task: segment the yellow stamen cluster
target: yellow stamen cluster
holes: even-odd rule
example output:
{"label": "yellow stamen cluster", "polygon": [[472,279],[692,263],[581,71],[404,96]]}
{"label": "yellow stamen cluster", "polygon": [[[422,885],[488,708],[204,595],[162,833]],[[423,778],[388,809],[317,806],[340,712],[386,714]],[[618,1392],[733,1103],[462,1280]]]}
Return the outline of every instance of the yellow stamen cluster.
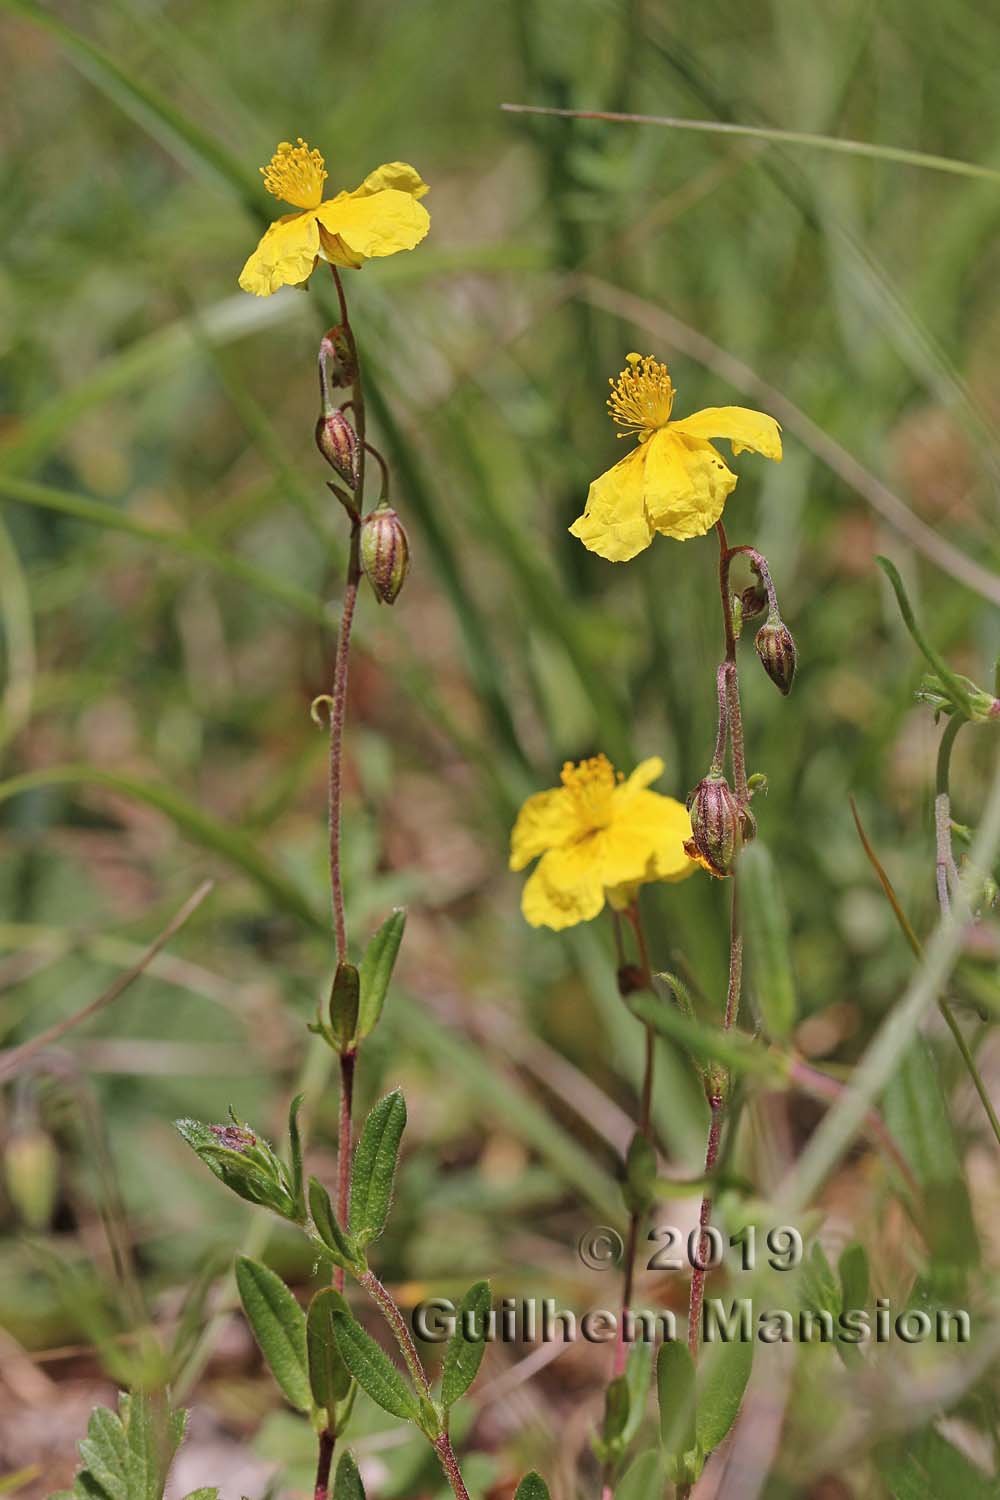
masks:
{"label": "yellow stamen cluster", "polygon": [[607,403],[612,420],[625,430],[619,436],[634,434],[645,435],[665,426],[670,419],[675,393],[666,366],[649,356],[641,356],[634,352],[627,355],[627,368],[621,372],[617,380],[608,380],[613,392]]}
{"label": "yellow stamen cluster", "polygon": [[603,753],[575,764],[566,761],[562,769],[560,778],[565,789],[572,797],[581,821],[591,828],[607,826],[611,818],[611,797],[616,781],[615,769]]}
{"label": "yellow stamen cluster", "polygon": [[259,169],[264,178],[265,188],[274,196],[298,208],[307,209],[315,208],[322,202],[323,184],[327,177],[323,156],[318,149],[311,149],[300,136],[296,145],[281,141],[268,165]]}

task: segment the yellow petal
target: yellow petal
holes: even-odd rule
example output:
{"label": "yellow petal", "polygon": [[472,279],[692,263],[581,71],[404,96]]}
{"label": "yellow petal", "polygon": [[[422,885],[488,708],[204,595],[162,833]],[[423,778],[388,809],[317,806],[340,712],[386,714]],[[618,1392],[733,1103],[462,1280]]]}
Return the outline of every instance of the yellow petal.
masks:
{"label": "yellow petal", "polygon": [[327,233],[340,239],[353,255],[364,259],[385,256],[415,247],[426,235],[430,222],[428,213],[410,192],[389,188],[364,196],[342,195],[321,205],[316,211],[317,218]]}
{"label": "yellow petal", "polygon": [[527,799],[520,811],[511,835],[510,869],[516,870],[522,869],[539,854],[565,843],[578,832],[578,821],[572,800],[563,787],[536,793]]}
{"label": "yellow petal", "polygon": [[369,174],[361,185],[350,194],[351,197],[367,196],[388,189],[396,189],[411,194],[415,199],[423,196],[430,190],[412,166],[403,162],[392,162],[379,167]]}
{"label": "yellow petal", "polygon": [[598,916],[604,905],[604,892],[593,857],[582,851],[580,845],[569,849],[555,849],[545,854],[523,888],[521,908],[524,916],[531,926],[547,926],[557,931]]}
{"label": "yellow petal", "polygon": [[645,445],[645,500],[650,523],[655,530],[680,541],[707,533],[720,518],[727,497],[738,482],[716,450],[706,441],[677,433],[675,423],[654,434]]}
{"label": "yellow petal", "polygon": [[591,484],[584,512],[569,529],[590,550],[611,561],[627,561],[649,546],[653,535],[644,502],[644,485],[645,452],[649,445],[643,444],[636,448],[617,464]]}
{"label": "yellow petal", "polygon": [[320,247],[320,240],[315,210],[284,216],[271,224],[241,272],[239,282],[240,288],[259,296],[268,296],[284,285],[296,285],[306,280],[313,270]]}
{"label": "yellow petal", "polygon": [[746,450],[756,452],[770,459],[780,461],[782,457],[782,448],[779,423],[770,416],[747,408],[728,406],[707,408],[671,424],[673,430],[698,439],[726,438],[730,440],[734,456]]}
{"label": "yellow petal", "polygon": [[620,798],[629,792],[644,789],[663,774],[664,768],[664,761],[659,757],[650,757],[640,763],[629,776],[616,790],[616,797]]}
{"label": "yellow petal", "polygon": [[690,819],[685,807],[674,799],[646,790],[630,791],[623,786],[616,800],[613,821],[603,834],[601,876],[606,887],[630,882],[680,878],[687,873],[690,862],[684,850],[684,842],[692,836]]}

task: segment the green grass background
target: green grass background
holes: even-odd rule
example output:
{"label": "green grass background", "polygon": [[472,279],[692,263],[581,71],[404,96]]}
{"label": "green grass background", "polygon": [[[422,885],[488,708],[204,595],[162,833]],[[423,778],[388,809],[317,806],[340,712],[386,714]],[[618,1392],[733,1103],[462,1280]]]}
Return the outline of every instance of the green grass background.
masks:
{"label": "green grass background", "polygon": [[[399,1081],[410,1098],[409,1152],[382,1266],[401,1283],[454,1289],[485,1273],[504,1287],[594,1298],[572,1252],[580,1228],[621,1218],[604,1106],[633,1107],[641,1040],[615,995],[609,933],[597,924],[562,938],[523,926],[506,837],[522,797],[555,781],[561,761],[604,749],[624,768],[652,753],[668,762],[661,789],[683,797],[708,767],[720,639],[713,539],[655,545],[626,569],[589,556],[567,532],[593,477],[621,455],[603,409],[608,381],[633,347],[669,361],[681,411],[758,399],[658,320],[668,313],[781,392],[931,529],[930,554],[912,545],[789,424],[781,466],[743,455],[726,526],[767,553],[801,663],[792,698],[783,702],[742,646],[748,765],[770,781],[754,809],[783,881],[802,1019],[826,1019],[824,1060],[849,1064],[904,986],[913,964],[853,831],[851,795],[918,931],[933,924],[933,719],[912,699],[921,668],[873,557],[895,559],[931,637],[957,668],[988,684],[1000,641],[996,605],[940,567],[942,541],[991,571],[997,566],[998,183],[790,146],[627,125],[503,115],[501,100],[735,120],[909,147],[1000,168],[999,17],[977,3],[585,3],[154,4],[46,5],[10,0],[0,10],[4,55],[0,300],[0,599],[6,662],[0,729],[6,776],[76,767],[3,803],[3,1041],[19,1042],[94,997],[206,873],[217,891],[154,973],[6,1096],[7,1143],[40,1126],[58,1149],[58,1197],[40,1239],[85,1276],[113,1329],[128,1325],[101,1233],[93,1119],[79,1091],[96,1101],[143,1293],[160,1310],[210,1254],[245,1234],[249,1216],[202,1175],[169,1128],[175,1114],[220,1118],[229,1105],[273,1135],[304,1067],[316,1163],[331,1165],[336,1103],[302,1029],[329,981],[323,740],[308,706],[327,687],[345,532],[313,443],[316,341],[335,308],[325,281],[260,303],[237,291],[237,272],[274,207],[256,173],[279,139],[302,135],[325,152],[332,187],[353,186],[381,160],[412,160],[430,184],[431,235],[421,248],[350,276],[347,290],[372,386],[372,419],[412,541],[413,573],[392,613],[363,599],[351,680],[346,821],[349,918],[356,947],[393,903],[412,909],[396,993],[361,1070],[362,1100]],[[990,1368],[960,1398],[964,1443],[920,1409],[902,1459],[891,1421],[848,1444],[830,1490],[807,1456],[816,1427],[858,1409],[831,1351],[811,1351],[766,1494],[974,1495],[997,1417]],[[600,1389],[600,1354],[546,1377],[518,1421],[481,1423],[485,1489],[537,1461],[570,1496],[564,1413]],[[94,1337],[7,1195],[0,1320],[34,1351]],[[890,1213],[894,1184],[873,1159],[845,1166],[836,1231],[868,1241],[877,1275],[904,1300],[936,1270],[926,1237]],[[994,1161],[947,1046],[935,1041],[948,1145],[937,1175],[960,1192],[963,1158],[979,1162],[976,1235],[956,1253],[959,1292],[989,1304]],[[702,877],[648,895],[655,960],[689,964],[712,1016],[722,1002],[726,890]],[[676,1170],[699,1171],[705,1113],[688,1063],[664,1043],[655,1115]],[[955,816],[972,825],[997,753],[987,729],[961,738],[954,767]],[[745,1127],[744,1164],[764,1198],[785,1158],[761,1119]],[[897,1126],[916,1158],[929,1129],[919,1088]],[[287,1460],[303,1438],[288,1418],[271,1417],[263,1441]],[[891,1350],[872,1376],[883,1395],[913,1371]],[[792,1153],[815,1116],[789,1104],[781,1138]],[[277,1233],[270,1253],[306,1281],[310,1265]],[[432,1493],[402,1470],[383,1494]],[[253,1429],[262,1399],[232,1416]]]}

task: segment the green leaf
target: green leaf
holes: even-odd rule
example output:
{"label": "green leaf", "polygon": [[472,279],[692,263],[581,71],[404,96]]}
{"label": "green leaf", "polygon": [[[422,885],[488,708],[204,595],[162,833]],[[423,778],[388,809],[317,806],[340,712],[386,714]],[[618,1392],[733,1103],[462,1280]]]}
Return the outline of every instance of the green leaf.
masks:
{"label": "green leaf", "polygon": [[366,1500],[365,1492],[355,1460],[350,1452],[345,1452],[341,1457],[337,1467],[333,1491],[333,1500]]}
{"label": "green leaf", "polygon": [[645,1416],[653,1362],[653,1347],[640,1340],[634,1344],[629,1353],[625,1372],[629,1388],[629,1408],[628,1419],[622,1434],[624,1452],[635,1437]]}
{"label": "green leaf", "polygon": [[351,1379],[340,1355],[334,1335],[333,1317],[336,1312],[349,1314],[349,1307],[343,1295],[330,1286],[318,1292],[311,1301],[306,1320],[307,1354],[310,1385],[316,1405],[331,1411],[337,1402],[345,1397],[350,1389]]}
{"label": "green leaf", "polygon": [[658,1353],[656,1370],[660,1423],[661,1447],[671,1469],[683,1463],[686,1454],[693,1450],[696,1442],[695,1419],[695,1366],[686,1343],[675,1341],[662,1343]]}
{"label": "green leaf", "polygon": [[92,1411],[86,1438],[78,1446],[83,1465],[76,1475],[71,1500],[161,1500],[168,1470],[184,1433],[186,1412],[169,1412],[162,1403],[147,1396],[121,1394],[118,1414],[102,1407]]}
{"label": "green leaf", "polygon": [[888,1084],[883,1097],[883,1118],[910,1166],[923,1194],[918,1210],[920,1226],[928,1242],[929,1262],[936,1285],[943,1292],[958,1291],[964,1270],[977,1262],[978,1242],[961,1159],[934,1054],[925,1038],[919,1037],[906,1049]]}
{"label": "green leaf", "polygon": [[520,1482],[515,1493],[514,1500],[550,1500],[550,1492],[545,1482],[536,1471],[531,1471]]}
{"label": "green leaf", "polygon": [[697,1446],[706,1457],[726,1436],[736,1419],[750,1374],[753,1356],[753,1342],[737,1340],[732,1342],[715,1344],[706,1354],[704,1383],[698,1389],[696,1427]]}
{"label": "green leaf", "polygon": [[797,1002],[790,955],[787,913],[781,888],[769,853],[764,845],[754,841],[741,855],[737,868],[740,898],[742,903],[748,955],[761,1014],[767,1034],[774,1040],[784,1040],[789,1036],[796,1020]]}
{"label": "green leaf", "polygon": [[215,1487],[208,1488],[200,1488],[189,1493],[183,1500],[219,1500],[219,1490]]}
{"label": "green leaf", "polygon": [[639,1456],[627,1471],[615,1490],[615,1500],[648,1500],[662,1493],[663,1481],[663,1468],[661,1454],[655,1449],[650,1449]]}
{"label": "green leaf", "polygon": [[297,1215],[296,1203],[288,1188],[284,1168],[269,1144],[234,1118],[229,1124],[212,1126],[192,1119],[182,1119],[174,1122],[177,1130],[203,1163],[231,1190],[246,1201],[265,1207],[285,1218],[294,1220]]}
{"label": "green leaf", "polygon": [[843,1309],[865,1309],[868,1300],[870,1280],[868,1258],[864,1246],[857,1241],[844,1248],[838,1262],[838,1273],[841,1291],[841,1303]]}
{"label": "green leaf", "polygon": [[959,712],[968,717],[972,717],[969,695],[962,682],[925,638],[913,611],[900,575],[892,562],[884,556],[877,556],[876,561],[886,575],[894,591],[900,611],[907,629],[916,646],[937,674]]}
{"label": "green leaf", "polygon": [[312,1401],[308,1370],[305,1315],[295,1298],[279,1277],[267,1267],[242,1255],[236,1261],[236,1280],[244,1310],[260,1348],[282,1392],[293,1407],[302,1412],[312,1411]]}
{"label": "green leaf", "polygon": [[738,1074],[760,1075],[778,1081],[788,1076],[781,1060],[766,1048],[736,1030],[725,1032],[717,1025],[704,1025],[681,1014],[661,997],[638,992],[627,999],[628,1008],[641,1020],[650,1024],[659,1033],[687,1047],[695,1056],[718,1061]]}
{"label": "green leaf", "polygon": [[835,1323],[842,1309],[841,1295],[839,1283],[831,1267],[821,1244],[817,1241],[813,1245],[801,1271],[799,1295],[802,1306],[807,1309],[831,1313]]}
{"label": "green leaf", "polygon": [[364,1268],[364,1260],[358,1254],[353,1238],[348,1236],[341,1227],[334,1212],[328,1192],[316,1178],[312,1177],[309,1182],[308,1194],[310,1211],[315,1227],[333,1262],[344,1269],[356,1274]]}
{"label": "green leaf", "polygon": [[419,1424],[421,1413],[417,1399],[399,1372],[380,1347],[350,1315],[338,1312],[333,1317],[334,1336],[343,1361],[352,1376],[373,1401],[393,1416]]}
{"label": "green leaf", "polygon": [[291,1189],[297,1217],[300,1222],[304,1222],[306,1218],[306,1207],[304,1187],[302,1145],[298,1116],[305,1096],[299,1092],[292,1100],[289,1108],[288,1129],[291,1169]]}
{"label": "green leaf", "polygon": [[355,1154],[351,1184],[350,1211],[350,1229],[359,1246],[364,1246],[381,1233],[388,1215],[401,1137],[406,1121],[406,1107],[402,1092],[395,1090],[374,1106],[365,1123]]}
{"label": "green leaf", "polygon": [[647,1135],[640,1131],[635,1131],[625,1157],[625,1180],[623,1184],[623,1195],[626,1207],[630,1213],[645,1214],[651,1206],[654,1196],[658,1165],[656,1151]]}
{"label": "green leaf", "polygon": [[[447,1411],[471,1386],[477,1374],[485,1352],[487,1325],[491,1299],[490,1284],[486,1281],[478,1281],[467,1291],[458,1309],[455,1331],[450,1340],[444,1357],[440,1400]],[[469,1337],[469,1325],[473,1333]]]}
{"label": "green leaf", "polygon": [[342,962],[337,965],[331,989],[328,1011],[331,1034],[338,1051],[348,1050],[354,1042],[357,1030],[359,1010],[359,969],[352,964]]}
{"label": "green leaf", "polygon": [[371,1033],[377,1024],[383,1007],[406,924],[406,909],[396,908],[371,938],[364,953],[359,970],[359,1005],[357,1023],[357,1036],[359,1041]]}
{"label": "green leaf", "polygon": [[613,1445],[623,1434],[628,1420],[630,1408],[630,1393],[626,1376],[621,1374],[610,1381],[606,1389],[602,1435],[606,1444]]}

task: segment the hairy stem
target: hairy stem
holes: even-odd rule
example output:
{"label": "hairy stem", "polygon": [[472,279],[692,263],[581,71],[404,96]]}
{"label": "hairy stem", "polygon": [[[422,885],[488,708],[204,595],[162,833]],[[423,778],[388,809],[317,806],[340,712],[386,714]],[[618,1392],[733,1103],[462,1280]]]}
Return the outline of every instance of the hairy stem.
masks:
{"label": "hairy stem", "polygon": [[391,1294],[370,1269],[358,1278],[360,1284],[377,1304],[394,1336],[412,1379],[420,1394],[429,1401],[431,1397],[430,1387],[406,1320]]}
{"label": "hairy stem", "polygon": [[436,1453],[453,1492],[458,1500],[470,1500],[469,1494],[462,1477],[449,1435],[445,1432],[433,1444]]}
{"label": "hairy stem", "polygon": [[[340,1053],[340,1099],[338,1125],[338,1166],[337,1213],[340,1224],[346,1227],[349,1217],[351,1176],[353,1090],[356,1056],[356,1050]],[[336,1266],[334,1276],[334,1285],[339,1292],[344,1291],[345,1273],[343,1267]]]}
{"label": "hairy stem", "polygon": [[328,1500],[329,1494],[329,1482],[335,1445],[335,1433],[328,1429],[319,1434],[319,1449],[314,1490],[314,1500]]}

